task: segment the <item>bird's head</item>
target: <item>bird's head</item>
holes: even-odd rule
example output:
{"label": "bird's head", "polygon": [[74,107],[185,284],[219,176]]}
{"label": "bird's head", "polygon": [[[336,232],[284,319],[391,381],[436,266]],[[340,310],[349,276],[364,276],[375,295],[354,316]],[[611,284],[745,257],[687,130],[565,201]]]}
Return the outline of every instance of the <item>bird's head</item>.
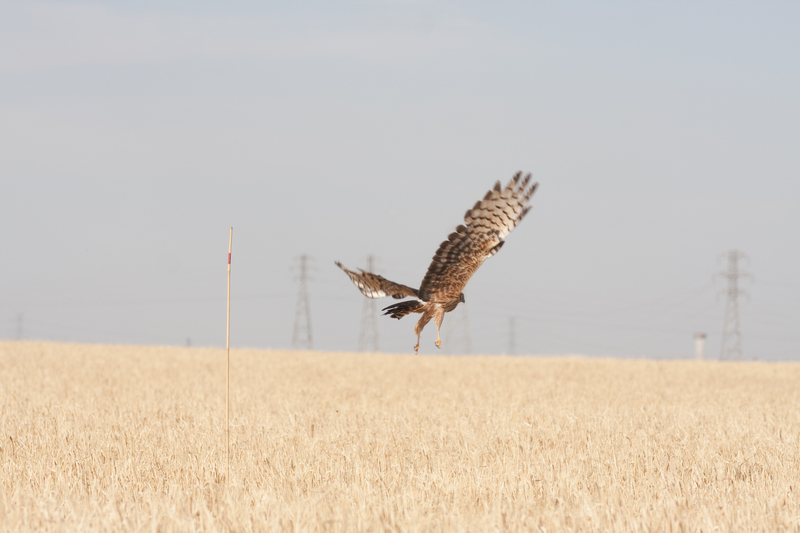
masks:
{"label": "bird's head", "polygon": [[465,303],[465,297],[463,291],[459,296],[459,300],[457,300],[461,303]]}

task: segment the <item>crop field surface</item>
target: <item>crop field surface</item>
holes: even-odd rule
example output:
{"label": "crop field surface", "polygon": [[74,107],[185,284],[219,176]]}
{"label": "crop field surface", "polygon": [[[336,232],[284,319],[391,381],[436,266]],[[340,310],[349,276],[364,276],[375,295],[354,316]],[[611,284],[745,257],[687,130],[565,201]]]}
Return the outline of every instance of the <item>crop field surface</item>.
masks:
{"label": "crop field surface", "polygon": [[231,350],[230,472],[226,467],[224,349],[87,345],[2,340],[0,344],[0,530],[7,531],[601,531],[800,531],[800,364],[625,360],[570,357],[463,357],[245,350]]}

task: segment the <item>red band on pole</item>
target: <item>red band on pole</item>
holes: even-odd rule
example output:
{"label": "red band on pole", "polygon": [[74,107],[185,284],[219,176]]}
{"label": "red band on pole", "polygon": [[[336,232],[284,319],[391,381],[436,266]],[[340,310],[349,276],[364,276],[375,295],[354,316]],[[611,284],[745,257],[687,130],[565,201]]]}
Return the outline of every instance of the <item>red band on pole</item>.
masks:
{"label": "red band on pole", "polygon": [[228,256],[228,264],[231,264],[231,253],[229,253]]}

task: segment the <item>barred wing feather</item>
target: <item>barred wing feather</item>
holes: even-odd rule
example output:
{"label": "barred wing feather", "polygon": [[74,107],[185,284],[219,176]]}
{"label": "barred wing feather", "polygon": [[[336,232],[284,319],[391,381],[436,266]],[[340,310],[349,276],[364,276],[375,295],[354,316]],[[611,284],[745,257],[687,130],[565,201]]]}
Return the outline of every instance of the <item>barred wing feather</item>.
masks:
{"label": "barred wing feather", "polygon": [[538,184],[527,187],[532,175],[527,175],[523,178],[519,171],[503,189],[500,182],[469,210],[465,214],[464,225],[459,225],[438,248],[419,289],[420,298],[426,301],[432,299],[443,302],[456,300],[471,277],[484,261],[499,251],[503,244],[505,238],[524,217],[530,209],[528,203]]}
{"label": "barred wing feather", "polygon": [[412,296],[417,297],[417,290],[407,286],[393,282],[379,275],[361,270],[358,272],[351,271],[338,262],[334,263],[345,272],[364,295],[370,298],[381,298],[389,296],[398,299]]}

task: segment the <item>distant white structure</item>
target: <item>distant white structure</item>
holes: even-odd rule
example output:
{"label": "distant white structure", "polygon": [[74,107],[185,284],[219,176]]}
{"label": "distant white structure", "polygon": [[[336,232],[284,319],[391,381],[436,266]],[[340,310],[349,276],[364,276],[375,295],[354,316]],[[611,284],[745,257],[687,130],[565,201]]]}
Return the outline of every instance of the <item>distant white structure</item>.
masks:
{"label": "distant white structure", "polygon": [[704,358],[705,341],[707,336],[705,333],[694,333],[695,343],[695,354],[697,360],[703,360]]}

